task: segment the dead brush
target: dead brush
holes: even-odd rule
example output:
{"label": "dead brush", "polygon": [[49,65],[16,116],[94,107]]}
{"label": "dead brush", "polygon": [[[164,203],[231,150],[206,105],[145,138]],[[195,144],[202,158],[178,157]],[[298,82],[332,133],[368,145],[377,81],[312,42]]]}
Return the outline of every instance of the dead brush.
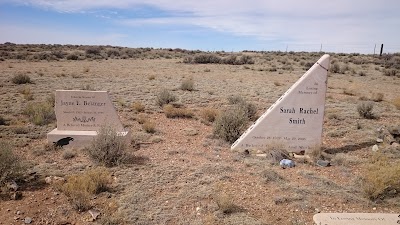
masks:
{"label": "dead brush", "polygon": [[190,110],[185,108],[176,108],[172,105],[168,104],[163,107],[164,112],[167,118],[192,118],[194,117],[194,113]]}
{"label": "dead brush", "polygon": [[97,169],[90,170],[82,174],[74,175],[67,177],[66,182],[61,186],[61,190],[69,199],[74,209],[81,211],[85,211],[91,208],[90,198],[94,195],[109,190],[109,186],[111,182],[111,176],[105,168],[95,168]]}
{"label": "dead brush", "polygon": [[3,141],[0,141],[0,187],[4,185],[7,181],[14,180],[20,177],[23,173],[24,169],[22,165],[21,160],[18,156],[13,153],[11,145],[7,142]]}
{"label": "dead brush", "polygon": [[132,104],[132,108],[135,112],[139,113],[140,112],[144,112],[145,110],[145,106],[140,102],[135,102]]}
{"label": "dead brush", "polygon": [[389,162],[389,158],[381,153],[376,153],[371,160],[364,169],[364,187],[364,195],[369,199],[374,201],[378,199],[384,200],[383,199],[391,197],[398,196],[400,192],[400,162],[397,158],[395,162]]}
{"label": "dead brush", "polygon": [[208,123],[213,123],[220,112],[218,110],[211,108],[206,108],[201,111],[200,116],[203,122]]}
{"label": "dead brush", "polygon": [[238,208],[234,203],[233,200],[233,196],[230,195],[227,191],[223,184],[220,183],[216,185],[215,192],[213,198],[213,199],[217,204],[219,208],[220,211],[225,214],[230,214],[235,212]]}
{"label": "dead brush", "polygon": [[281,145],[277,143],[275,143],[270,145],[269,145],[266,150],[267,154],[267,160],[268,160],[273,164],[279,164],[279,162],[283,159],[289,159],[290,157],[289,152]]}

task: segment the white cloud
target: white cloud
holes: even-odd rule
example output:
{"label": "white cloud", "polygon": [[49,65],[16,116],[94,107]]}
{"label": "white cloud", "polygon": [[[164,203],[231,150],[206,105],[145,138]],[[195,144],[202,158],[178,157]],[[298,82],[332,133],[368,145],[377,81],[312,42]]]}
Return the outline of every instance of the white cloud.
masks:
{"label": "white cloud", "polygon": [[400,5],[397,0],[387,0],[383,2],[376,0],[338,0],[334,1],[312,0],[303,1],[295,0],[246,0],[178,0],[174,1],[168,0],[120,0],[116,1],[102,0],[4,0],[11,2],[63,12],[92,12],[98,10],[111,10],[115,12],[121,9],[125,11],[138,10],[142,7],[152,7],[166,13],[170,16],[141,18],[136,15],[127,15],[122,20],[117,14],[97,15],[113,19],[118,24],[129,26],[178,26],[183,25],[196,26],[239,36],[251,36],[262,41],[279,41],[294,45],[303,45],[324,43],[338,46],[342,45],[371,45],[375,43],[390,43],[396,46],[400,30],[394,28],[400,27]]}
{"label": "white cloud", "polygon": [[92,45],[123,45],[122,41],[125,35],[117,33],[95,34],[91,33],[79,32],[71,30],[56,30],[52,28],[40,27],[26,26],[16,25],[0,24],[0,43],[9,42],[18,43],[41,44],[74,44],[79,45],[83,44]]}

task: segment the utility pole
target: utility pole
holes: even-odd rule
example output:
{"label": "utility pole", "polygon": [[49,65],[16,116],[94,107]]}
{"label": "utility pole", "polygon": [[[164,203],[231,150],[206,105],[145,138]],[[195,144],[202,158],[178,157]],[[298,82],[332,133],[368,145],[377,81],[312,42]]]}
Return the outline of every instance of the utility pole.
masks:
{"label": "utility pole", "polygon": [[374,54],[375,56],[376,45],[375,43],[374,50]]}
{"label": "utility pole", "polygon": [[381,44],[380,56],[382,56],[383,50],[383,44]]}
{"label": "utility pole", "polygon": [[322,51],[322,44],[321,42],[320,51],[321,53]]}

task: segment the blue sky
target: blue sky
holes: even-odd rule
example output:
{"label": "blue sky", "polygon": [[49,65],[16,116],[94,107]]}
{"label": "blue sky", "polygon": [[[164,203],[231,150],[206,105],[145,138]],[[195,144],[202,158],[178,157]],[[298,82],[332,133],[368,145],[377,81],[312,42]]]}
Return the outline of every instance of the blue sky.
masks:
{"label": "blue sky", "polygon": [[319,51],[322,43],[322,50],[330,52],[347,52],[373,53],[375,44],[377,53],[382,42],[386,53],[400,52],[400,0],[283,0],[276,1],[268,0],[119,0],[112,1],[105,0],[0,0],[0,43],[9,42],[17,43],[52,44],[115,45],[115,46],[198,49],[208,51],[239,51],[243,50],[290,51]]}

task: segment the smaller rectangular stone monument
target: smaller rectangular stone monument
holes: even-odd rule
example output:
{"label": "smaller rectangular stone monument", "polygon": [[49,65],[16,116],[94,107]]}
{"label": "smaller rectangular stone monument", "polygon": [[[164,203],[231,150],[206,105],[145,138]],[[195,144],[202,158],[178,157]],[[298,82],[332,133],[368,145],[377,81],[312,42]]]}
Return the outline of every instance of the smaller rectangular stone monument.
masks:
{"label": "smaller rectangular stone monument", "polygon": [[396,214],[374,213],[320,213],[313,216],[314,223],[318,225],[393,225],[400,224],[400,214]]}
{"label": "smaller rectangular stone monument", "polygon": [[90,144],[93,139],[102,126],[110,126],[121,136],[127,136],[129,132],[125,130],[109,97],[108,91],[92,91],[70,90],[57,90],[55,96],[55,111],[57,122],[57,128],[47,134],[47,138],[48,142],[61,147],[65,146],[70,147],[84,147]]}

